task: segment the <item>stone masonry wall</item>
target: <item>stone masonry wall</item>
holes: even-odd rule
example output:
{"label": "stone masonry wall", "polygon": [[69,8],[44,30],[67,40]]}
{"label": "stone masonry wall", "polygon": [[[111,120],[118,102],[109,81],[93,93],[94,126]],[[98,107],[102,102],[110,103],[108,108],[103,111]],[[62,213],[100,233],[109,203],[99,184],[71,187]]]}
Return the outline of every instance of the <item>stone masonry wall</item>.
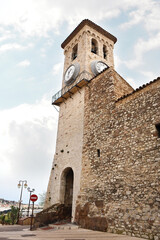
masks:
{"label": "stone masonry wall", "polygon": [[114,85],[114,90],[115,98],[116,100],[123,96],[132,92],[133,92],[134,89],[116,72],[114,72],[113,75],[113,80],[112,78]]}
{"label": "stone masonry wall", "polygon": [[80,188],[81,164],[82,155],[83,135],[83,129],[84,107],[84,89],[79,90],[81,91],[75,93],[72,98],[68,98],[66,102],[62,103],[60,108],[58,128],[56,147],[52,168],[49,181],[44,209],[45,209],[57,203],[64,203],[63,194],[64,196],[64,189],[62,189],[62,175],[65,169],[72,168],[74,174],[73,193],[73,200],[72,215],[74,220],[75,210],[75,205]]}
{"label": "stone masonry wall", "polygon": [[144,238],[160,240],[160,139],[154,124],[160,123],[160,81],[150,84],[145,88],[116,103],[117,96],[119,96],[118,90],[115,86],[115,70],[110,71],[106,71],[95,78],[85,90],[84,139],[83,145],[82,168],[81,185],[76,207],[76,222],[83,227],[117,233],[121,233]]}

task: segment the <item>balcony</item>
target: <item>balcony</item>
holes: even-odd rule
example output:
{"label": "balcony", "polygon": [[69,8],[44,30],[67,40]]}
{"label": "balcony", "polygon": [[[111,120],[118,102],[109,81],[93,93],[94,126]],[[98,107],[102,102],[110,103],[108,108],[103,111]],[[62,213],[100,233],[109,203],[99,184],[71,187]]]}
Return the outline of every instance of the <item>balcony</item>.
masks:
{"label": "balcony", "polygon": [[73,85],[70,86],[66,86],[56,93],[52,98],[52,105],[56,105],[58,106],[68,98],[72,96],[75,92],[79,91],[83,86],[87,85],[90,81],[90,80],[85,79],[81,79],[81,80],[77,82]]}

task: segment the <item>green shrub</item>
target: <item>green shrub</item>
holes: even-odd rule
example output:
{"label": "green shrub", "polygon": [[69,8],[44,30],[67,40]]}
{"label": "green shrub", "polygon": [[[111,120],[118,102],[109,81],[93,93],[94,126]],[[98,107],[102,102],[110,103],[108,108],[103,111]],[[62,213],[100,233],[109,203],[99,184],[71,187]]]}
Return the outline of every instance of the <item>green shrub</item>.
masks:
{"label": "green shrub", "polygon": [[18,214],[18,208],[13,206],[11,206],[10,218],[12,225],[16,223]]}
{"label": "green shrub", "polygon": [[1,215],[0,216],[0,221],[2,225],[5,223],[5,215],[3,214]]}
{"label": "green shrub", "polygon": [[11,223],[11,219],[9,219],[5,217],[5,221],[3,222],[7,225],[10,225]]}

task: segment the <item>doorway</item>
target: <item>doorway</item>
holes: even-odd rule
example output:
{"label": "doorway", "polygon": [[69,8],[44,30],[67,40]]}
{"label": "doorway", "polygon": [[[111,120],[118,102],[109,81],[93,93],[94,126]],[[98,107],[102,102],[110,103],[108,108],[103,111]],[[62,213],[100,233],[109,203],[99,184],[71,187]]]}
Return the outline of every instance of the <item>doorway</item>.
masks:
{"label": "doorway", "polygon": [[67,168],[62,172],[61,179],[61,184],[60,195],[60,199],[63,204],[68,207],[71,207],[72,208],[73,192],[73,188],[74,174],[72,168],[69,167]]}

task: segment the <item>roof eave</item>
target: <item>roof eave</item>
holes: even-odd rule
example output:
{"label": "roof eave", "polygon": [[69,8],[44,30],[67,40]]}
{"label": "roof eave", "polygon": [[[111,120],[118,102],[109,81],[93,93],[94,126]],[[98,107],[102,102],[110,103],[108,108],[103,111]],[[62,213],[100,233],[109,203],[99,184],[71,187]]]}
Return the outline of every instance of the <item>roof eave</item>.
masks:
{"label": "roof eave", "polygon": [[115,43],[117,42],[117,38],[115,37],[111,34],[93,22],[87,19],[86,19],[82,21],[71,33],[64,41],[61,45],[62,48],[64,49],[64,48],[71,40],[85,25],[87,25],[91,27],[107,37]]}

